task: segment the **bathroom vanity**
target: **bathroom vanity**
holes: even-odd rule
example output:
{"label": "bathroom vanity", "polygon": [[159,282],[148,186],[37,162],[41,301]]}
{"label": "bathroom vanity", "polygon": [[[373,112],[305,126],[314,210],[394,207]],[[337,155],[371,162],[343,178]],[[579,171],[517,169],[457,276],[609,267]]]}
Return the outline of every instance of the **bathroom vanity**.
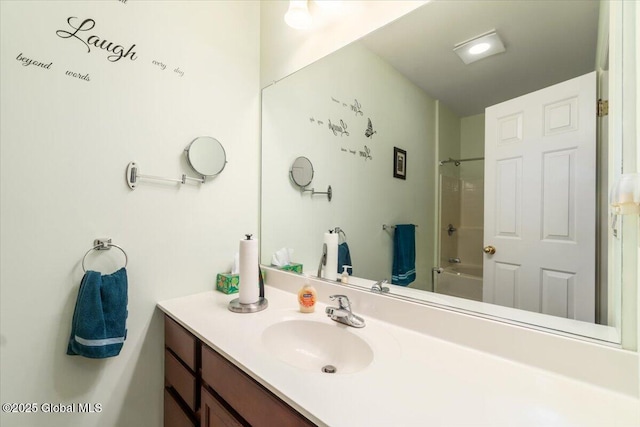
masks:
{"label": "bathroom vanity", "polygon": [[[551,362],[555,350],[545,350],[549,357],[546,362],[526,363],[516,353],[537,353],[533,347],[521,349],[517,337],[512,340],[513,356],[487,351],[479,346],[461,345],[452,333],[451,340],[442,337],[439,332],[484,322],[440,309],[323,281],[311,279],[318,292],[318,302],[314,313],[305,314],[298,311],[295,289],[303,284],[303,279],[298,275],[268,270],[265,294],[270,306],[262,312],[249,314],[232,313],[226,306],[234,296],[211,291],[161,302],[157,305],[165,314],[165,426],[198,425],[318,425],[322,426],[509,425],[529,426],[550,425],[640,425],[640,402],[632,380],[625,381],[637,360],[634,353],[507,325],[516,334],[524,334],[528,343],[545,338],[572,360]],[[330,305],[329,294],[348,294],[354,312],[365,318],[366,327],[357,329],[334,322],[325,315],[325,308]],[[612,367],[577,370],[559,366],[579,366],[598,358]],[[576,345],[590,352],[578,360],[570,349]],[[469,334],[480,335],[494,347],[492,335],[472,329]],[[320,368],[333,360],[337,369],[336,373],[325,373]],[[417,311],[422,312],[423,327],[412,327]],[[624,373],[616,377],[616,369]]]}
{"label": "bathroom vanity", "polygon": [[241,426],[247,423],[256,426],[313,426],[313,424],[230,362],[167,315],[165,319],[165,374],[164,411],[165,427],[208,426]]}

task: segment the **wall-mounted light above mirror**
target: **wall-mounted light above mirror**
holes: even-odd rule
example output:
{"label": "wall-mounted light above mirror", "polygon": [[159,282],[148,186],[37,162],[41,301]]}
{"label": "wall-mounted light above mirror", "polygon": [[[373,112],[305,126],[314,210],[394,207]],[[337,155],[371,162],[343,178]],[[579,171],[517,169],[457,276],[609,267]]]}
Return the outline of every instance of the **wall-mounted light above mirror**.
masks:
{"label": "wall-mounted light above mirror", "polygon": [[130,189],[135,189],[139,179],[169,182],[185,184],[189,181],[204,183],[208,177],[213,177],[221,173],[227,163],[226,158],[226,153],[221,143],[216,138],[205,136],[194,138],[194,140],[185,148],[185,156],[190,167],[200,176],[198,177],[191,177],[184,174],[178,179],[168,178],[151,175],[143,175],[139,173],[140,169],[138,162],[130,162],[127,167],[126,176],[127,183]]}

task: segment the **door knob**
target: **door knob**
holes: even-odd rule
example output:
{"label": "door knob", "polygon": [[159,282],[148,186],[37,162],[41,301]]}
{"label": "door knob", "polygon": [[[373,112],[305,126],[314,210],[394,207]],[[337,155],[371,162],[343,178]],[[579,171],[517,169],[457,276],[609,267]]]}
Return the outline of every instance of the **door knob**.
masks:
{"label": "door knob", "polygon": [[496,250],[497,249],[493,246],[490,245],[483,248],[484,253],[489,254],[495,254]]}

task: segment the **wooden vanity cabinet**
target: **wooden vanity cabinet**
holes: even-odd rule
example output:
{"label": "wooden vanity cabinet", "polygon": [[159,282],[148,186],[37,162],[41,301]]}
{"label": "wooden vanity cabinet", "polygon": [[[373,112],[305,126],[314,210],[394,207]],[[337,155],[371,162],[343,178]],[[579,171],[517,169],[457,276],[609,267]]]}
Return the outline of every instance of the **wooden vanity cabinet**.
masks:
{"label": "wooden vanity cabinet", "polygon": [[267,427],[298,427],[315,425],[222,356],[202,342],[172,319],[165,315],[165,380],[164,403],[164,427],[235,427],[244,426]]}
{"label": "wooden vanity cabinet", "polygon": [[164,427],[194,427],[200,424],[197,415],[200,406],[199,353],[200,344],[196,337],[165,315],[165,363],[164,376],[165,380],[164,399]]}

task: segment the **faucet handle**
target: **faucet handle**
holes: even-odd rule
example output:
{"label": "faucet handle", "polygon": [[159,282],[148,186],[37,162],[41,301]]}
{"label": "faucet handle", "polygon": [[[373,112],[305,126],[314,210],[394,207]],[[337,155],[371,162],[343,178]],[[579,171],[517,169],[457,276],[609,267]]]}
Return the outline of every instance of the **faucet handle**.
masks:
{"label": "faucet handle", "polygon": [[330,298],[333,302],[333,300],[337,300],[339,307],[339,308],[344,309],[349,311],[351,310],[350,306],[350,302],[347,296],[338,294],[339,295],[330,295],[329,299]]}

